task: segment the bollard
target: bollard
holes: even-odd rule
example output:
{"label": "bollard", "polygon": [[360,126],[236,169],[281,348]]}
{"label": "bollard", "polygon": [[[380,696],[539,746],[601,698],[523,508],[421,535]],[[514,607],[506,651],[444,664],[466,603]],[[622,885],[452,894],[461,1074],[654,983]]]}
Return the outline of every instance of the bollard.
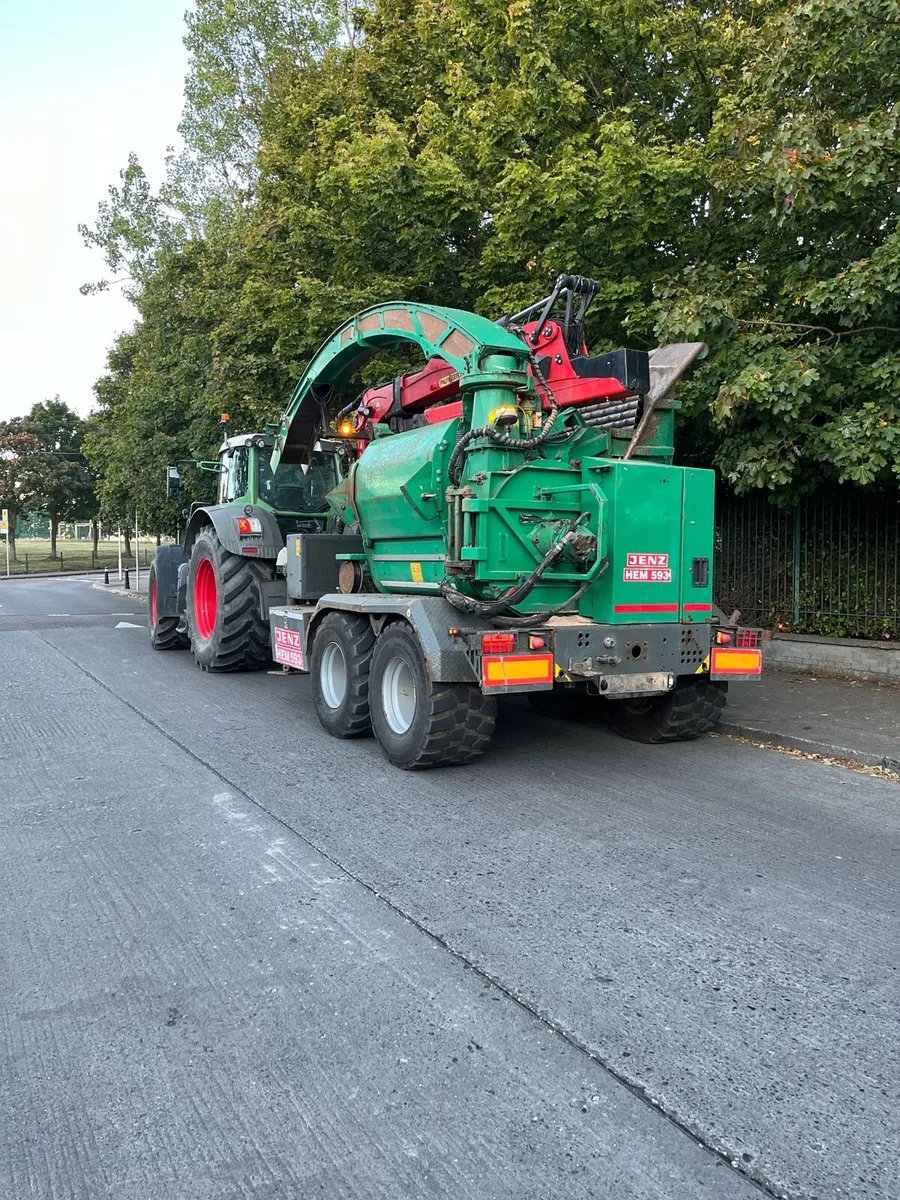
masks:
{"label": "bollard", "polygon": [[108,586],[110,581],[109,578],[109,571],[107,568],[104,573],[104,584]]}
{"label": "bollard", "polygon": [[126,591],[130,590],[130,579],[129,570],[127,567],[125,570],[124,586]]}

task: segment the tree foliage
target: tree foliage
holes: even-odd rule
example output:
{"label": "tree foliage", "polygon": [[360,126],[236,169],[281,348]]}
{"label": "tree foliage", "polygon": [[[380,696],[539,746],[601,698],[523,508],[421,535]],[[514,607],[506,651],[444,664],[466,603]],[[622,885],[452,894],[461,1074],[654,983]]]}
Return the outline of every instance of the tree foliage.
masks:
{"label": "tree foliage", "polygon": [[94,476],[82,453],[85,423],[75,411],[58,398],[35,404],[26,415],[0,423],[0,506],[9,509],[12,535],[10,545],[13,559],[15,519],[27,512],[39,509],[49,515],[51,535],[51,558],[56,558],[56,537],[60,521],[89,520],[95,515]]}
{"label": "tree foliage", "polygon": [[895,46],[898,5],[890,0],[750,0],[642,4],[634,0],[377,0],[368,8],[301,6],[286,0],[201,0],[187,31],[191,60],[182,130],[186,144],[159,196],[152,195],[135,162],[87,236],[134,279],[139,322],[116,346],[98,392],[97,431],[87,445],[106,505],[128,503],[156,522],[178,519],[162,498],[163,460],[214,452],[219,410],[231,411],[236,429],[276,416],[301,368],[337,323],[366,304],[399,297],[470,307],[494,317],[539,296],[560,269],[590,274],[602,282],[589,333],[596,348],[702,338],[711,350],[686,387],[680,444],[691,461],[715,464],[739,492],[760,488],[787,500],[829,478],[869,485],[900,477],[898,146]]}

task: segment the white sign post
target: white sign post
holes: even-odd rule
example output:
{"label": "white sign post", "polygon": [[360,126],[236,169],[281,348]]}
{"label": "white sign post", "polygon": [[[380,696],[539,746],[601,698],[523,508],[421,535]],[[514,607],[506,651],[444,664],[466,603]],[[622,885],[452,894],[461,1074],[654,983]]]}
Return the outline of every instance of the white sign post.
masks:
{"label": "white sign post", "polygon": [[121,527],[118,528],[117,535],[118,567],[118,577],[120,584],[123,579],[122,548],[122,534]]}
{"label": "white sign post", "polygon": [[7,579],[10,575],[10,556],[9,533],[9,525],[8,510],[4,507],[0,512],[0,532],[6,535],[6,571]]}

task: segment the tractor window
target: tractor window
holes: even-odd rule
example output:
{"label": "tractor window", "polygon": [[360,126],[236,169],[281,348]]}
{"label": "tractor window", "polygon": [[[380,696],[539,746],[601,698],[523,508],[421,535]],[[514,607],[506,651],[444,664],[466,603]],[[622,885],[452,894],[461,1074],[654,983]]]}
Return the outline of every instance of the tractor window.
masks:
{"label": "tractor window", "polygon": [[272,472],[270,464],[270,452],[259,451],[260,499],[272,506],[277,512],[292,513],[316,513],[326,511],[328,507],[326,497],[338,482],[335,457],[321,452],[314,453],[307,468],[294,464],[280,463],[276,472]]}
{"label": "tractor window", "polygon": [[229,502],[241,499],[247,495],[249,488],[248,448],[240,447],[224,457],[223,464],[225,468],[220,478],[220,502]]}

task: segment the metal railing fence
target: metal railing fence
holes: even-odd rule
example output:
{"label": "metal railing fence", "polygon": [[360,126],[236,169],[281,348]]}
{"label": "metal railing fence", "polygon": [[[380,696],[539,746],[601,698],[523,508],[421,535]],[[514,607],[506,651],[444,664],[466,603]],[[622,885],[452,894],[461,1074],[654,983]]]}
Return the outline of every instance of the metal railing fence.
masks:
{"label": "metal railing fence", "polygon": [[883,639],[900,638],[900,490],[867,492],[847,486],[820,489],[791,509],[778,509],[763,495],[736,497],[721,490],[717,500],[715,592],[718,605],[727,613],[740,608],[743,623],[804,633]]}

